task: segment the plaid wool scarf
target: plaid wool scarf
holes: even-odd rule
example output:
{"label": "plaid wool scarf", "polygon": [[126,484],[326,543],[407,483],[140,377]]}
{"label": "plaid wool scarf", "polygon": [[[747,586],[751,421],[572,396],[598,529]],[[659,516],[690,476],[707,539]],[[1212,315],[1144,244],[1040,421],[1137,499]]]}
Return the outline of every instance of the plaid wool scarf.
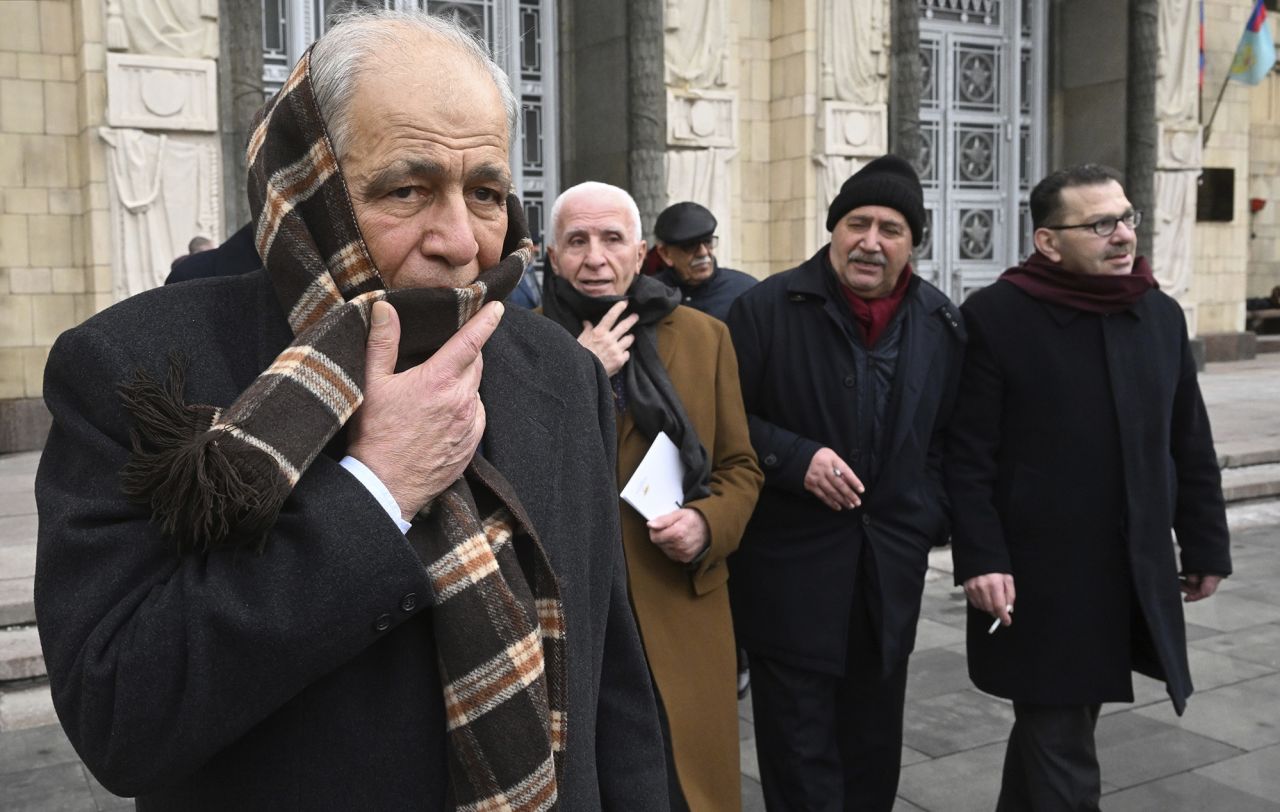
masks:
{"label": "plaid wool scarf", "polygon": [[[487,302],[505,297],[514,288],[533,251],[520,204],[513,195],[506,200],[509,225],[502,261],[464,288],[387,290],[368,252],[312,90],[308,50],[283,87],[261,110],[246,153],[258,253],[291,325],[295,339],[227,409],[184,403],[182,365],[173,361],[164,386],[142,373],[121,391],[139,426],[133,432],[133,456],[123,472],[125,494],[150,506],[154,517],[183,551],[247,544],[262,548],[281,507],[300,477],[361,404],[371,304],[384,299],[396,308],[402,327],[400,358],[418,361],[430,356]],[[426,566],[437,602],[431,611],[447,710],[452,806],[462,810],[555,810],[562,768],[567,682],[562,604],[551,564],[510,484],[478,455],[460,478],[416,517],[408,536]]]}

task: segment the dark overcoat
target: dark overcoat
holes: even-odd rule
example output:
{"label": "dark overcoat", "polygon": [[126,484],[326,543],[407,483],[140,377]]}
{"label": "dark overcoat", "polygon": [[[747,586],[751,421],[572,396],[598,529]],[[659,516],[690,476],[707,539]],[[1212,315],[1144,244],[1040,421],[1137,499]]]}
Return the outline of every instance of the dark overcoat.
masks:
{"label": "dark overcoat", "polygon": [[929,549],[946,541],[947,527],[941,460],[946,417],[956,393],[965,333],[956,308],[943,293],[919,277],[913,278],[896,318],[902,319],[901,344],[886,409],[887,421],[877,454],[882,460],[879,476],[866,484],[862,508],[834,512],[803,488],[803,478],[814,453],[829,446],[858,472],[865,455],[859,447],[858,392],[872,373],[853,347],[845,303],[827,282],[821,259],[827,248],[796,269],[770,277],[738,298],[728,320],[736,351],[752,442],[765,474],[765,486],[737,554],[731,560],[733,604],[739,635],[748,651],[826,673],[843,674],[861,544],[870,545],[875,564],[871,600],[884,671],[892,669],[912,652]]}
{"label": "dark overcoat", "polygon": [[[54,422],[35,485],[40,517],[35,606],[56,709],[70,740],[93,774],[113,793],[139,796],[139,809],[442,810],[448,808],[443,703],[431,625],[432,590],[420,558],[374,498],[336,460],[343,455],[341,434],[305,472],[285,504],[261,555],[250,551],[181,555],[141,508],[120,496],[120,472],[128,457],[130,427],[116,389],[139,368],[162,377],[170,350],[188,356],[187,401],[227,406],[292,338],[263,272],[165,287],[128,299],[61,336],[48,359],[45,394]],[[509,479],[548,551],[564,600],[569,669],[566,771],[560,791],[564,810],[654,809],[666,802],[665,768],[652,691],[628,600],[614,481],[615,430],[611,390],[598,364],[555,324],[511,307],[484,350],[485,456]]]}
{"label": "dark overcoat", "polygon": [[963,308],[971,339],[948,447],[947,478],[951,498],[956,583],[989,572],[1012,573],[1017,597],[1013,625],[988,635],[991,617],[970,606],[968,624],[969,670],[979,689],[1014,700],[1045,704],[1083,704],[1132,700],[1131,668],[1163,680],[1179,713],[1191,691],[1172,528],[1176,530],[1184,572],[1230,574],[1231,568],[1219,470],[1180,305],[1153,289],[1121,313],[1100,315],[1035,299],[1007,281],[1000,281],[971,296]]}

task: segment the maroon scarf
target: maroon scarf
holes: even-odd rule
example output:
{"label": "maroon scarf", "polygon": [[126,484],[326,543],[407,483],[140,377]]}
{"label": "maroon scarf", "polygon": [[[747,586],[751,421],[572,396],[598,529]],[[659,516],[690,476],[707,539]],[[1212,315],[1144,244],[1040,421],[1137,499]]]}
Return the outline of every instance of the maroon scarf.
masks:
{"label": "maroon scarf", "polygon": [[1055,304],[1099,314],[1110,314],[1120,312],[1128,308],[1149,290],[1159,288],[1146,257],[1137,257],[1129,274],[1119,275],[1091,274],[1067,270],[1036,251],[1022,265],[1011,267],[999,277],[1013,284],[1035,298]]}
{"label": "maroon scarf", "polygon": [[910,263],[904,268],[892,291],[884,297],[873,299],[863,299],[841,282],[837,283],[850,308],[867,348],[872,348],[886,328],[904,299],[913,272]]}

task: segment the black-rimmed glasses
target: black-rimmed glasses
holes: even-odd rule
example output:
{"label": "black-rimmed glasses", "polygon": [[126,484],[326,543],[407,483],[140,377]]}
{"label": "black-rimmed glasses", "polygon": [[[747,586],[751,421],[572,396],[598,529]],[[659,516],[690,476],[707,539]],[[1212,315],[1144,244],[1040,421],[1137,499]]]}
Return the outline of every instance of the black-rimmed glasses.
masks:
{"label": "black-rimmed glasses", "polygon": [[1052,230],[1091,229],[1098,237],[1110,237],[1115,231],[1119,223],[1123,223],[1132,230],[1136,230],[1140,226],[1142,219],[1142,212],[1134,210],[1120,217],[1105,217],[1095,221],[1087,223],[1070,225],[1048,226],[1043,227]]}
{"label": "black-rimmed glasses", "polygon": [[706,246],[709,250],[714,251],[718,245],[718,235],[712,235],[701,239],[674,244],[676,247],[687,253],[696,253],[701,246]]}

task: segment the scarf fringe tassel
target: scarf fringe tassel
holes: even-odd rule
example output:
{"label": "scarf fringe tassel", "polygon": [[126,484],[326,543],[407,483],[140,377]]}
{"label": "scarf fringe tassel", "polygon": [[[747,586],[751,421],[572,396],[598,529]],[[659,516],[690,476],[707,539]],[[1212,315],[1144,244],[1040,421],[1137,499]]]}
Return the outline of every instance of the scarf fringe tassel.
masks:
{"label": "scarf fringe tassel", "polygon": [[181,552],[206,552],[214,548],[246,545],[260,551],[289,491],[264,453],[222,431],[209,430],[218,412],[211,407],[187,405],[183,398],[186,360],[171,355],[166,383],[162,384],[140,369],[132,382],[121,386],[121,397],[138,424],[131,432],[132,456],[122,472],[123,493],[131,499],[148,506],[165,534],[174,537]]}

